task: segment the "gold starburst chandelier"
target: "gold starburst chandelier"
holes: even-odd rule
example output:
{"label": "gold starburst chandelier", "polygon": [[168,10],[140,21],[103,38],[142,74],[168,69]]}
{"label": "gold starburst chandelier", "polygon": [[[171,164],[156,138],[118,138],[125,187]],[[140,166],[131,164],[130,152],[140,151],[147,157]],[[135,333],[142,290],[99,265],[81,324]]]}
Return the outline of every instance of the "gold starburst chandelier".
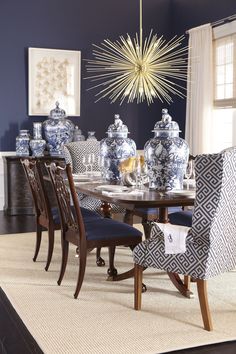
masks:
{"label": "gold starburst chandelier", "polygon": [[181,42],[185,36],[173,37],[168,43],[162,36],[158,39],[157,34],[153,35],[152,29],[148,37],[143,40],[142,17],[142,0],[139,0],[140,8],[140,33],[132,40],[128,33],[126,39],[120,35],[120,41],[113,42],[108,39],[104,40],[100,46],[92,44],[95,48],[92,53],[95,59],[87,60],[87,72],[92,75],[86,78],[97,83],[88,90],[99,88],[100,90],[96,95],[98,101],[108,96],[112,103],[119,99],[122,103],[126,98],[128,103],[136,100],[138,104],[146,99],[148,104],[153,103],[155,98],[159,99],[163,102],[172,103],[171,93],[180,97],[185,97],[184,91],[185,87],[175,81],[186,81],[187,77],[187,63],[185,57],[188,49],[187,46],[181,48]]}

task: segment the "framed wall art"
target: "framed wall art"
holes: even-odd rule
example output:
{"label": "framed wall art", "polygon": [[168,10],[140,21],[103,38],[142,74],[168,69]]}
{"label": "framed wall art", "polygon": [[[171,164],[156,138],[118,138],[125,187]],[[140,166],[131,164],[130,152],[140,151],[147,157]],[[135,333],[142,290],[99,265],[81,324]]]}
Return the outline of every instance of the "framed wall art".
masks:
{"label": "framed wall art", "polygon": [[28,97],[28,114],[31,116],[48,115],[50,111],[55,105],[56,100],[60,103],[60,108],[63,108],[68,116],[80,116],[80,92],[81,70],[81,52],[79,51],[39,48],[29,48],[28,51],[29,74]]}

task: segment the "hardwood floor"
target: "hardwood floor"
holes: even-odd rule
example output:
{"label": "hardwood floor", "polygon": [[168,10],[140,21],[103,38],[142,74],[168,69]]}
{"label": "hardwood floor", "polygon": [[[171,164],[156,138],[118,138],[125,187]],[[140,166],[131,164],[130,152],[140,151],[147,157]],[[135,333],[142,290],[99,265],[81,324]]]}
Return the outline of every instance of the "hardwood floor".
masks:
{"label": "hardwood floor", "polygon": [[31,232],[35,231],[35,219],[34,215],[23,215],[13,216],[5,215],[3,211],[0,211],[0,235],[18,233]]}
{"label": "hardwood floor", "polygon": [[[5,215],[3,211],[0,211],[0,235],[7,234],[15,233],[32,232],[35,230],[35,220],[34,216],[29,215],[13,216],[9,216]],[[236,339],[235,341],[227,342],[216,344],[175,351],[169,352],[172,354],[236,354]],[[1,310],[1,305],[0,307],[1,317],[0,326],[1,329],[1,323],[9,323],[8,327],[4,326],[6,334],[4,332],[5,338],[7,335],[11,336],[14,329],[14,324],[11,325],[11,322],[8,317],[10,312]],[[0,342],[0,354],[10,353],[11,352],[1,351],[2,347],[1,346],[1,340]],[[29,337],[28,344],[33,340]],[[8,302],[6,300],[5,304]],[[19,341],[21,340],[19,337]]]}

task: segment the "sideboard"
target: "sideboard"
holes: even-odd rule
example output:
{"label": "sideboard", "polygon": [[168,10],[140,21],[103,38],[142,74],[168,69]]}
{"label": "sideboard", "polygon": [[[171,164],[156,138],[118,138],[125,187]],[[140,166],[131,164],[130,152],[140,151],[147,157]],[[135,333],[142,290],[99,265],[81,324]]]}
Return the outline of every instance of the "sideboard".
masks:
{"label": "sideboard", "polygon": [[[20,161],[22,157],[20,156],[3,156],[4,174],[4,197],[5,202],[4,207],[4,212],[8,215],[34,215],[34,207],[30,189],[22,166]],[[59,161],[63,161],[65,159],[62,157],[45,156],[36,158],[43,162]],[[49,188],[48,191],[49,197],[53,204],[55,203],[55,199],[53,195],[53,191]],[[29,156],[28,159],[33,158]]]}

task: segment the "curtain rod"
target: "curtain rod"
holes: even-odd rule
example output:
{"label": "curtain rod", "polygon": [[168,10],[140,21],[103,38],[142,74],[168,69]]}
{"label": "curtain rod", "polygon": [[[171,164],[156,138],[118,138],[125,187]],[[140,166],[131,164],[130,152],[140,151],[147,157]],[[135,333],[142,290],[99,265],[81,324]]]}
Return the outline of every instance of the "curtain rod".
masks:
{"label": "curtain rod", "polygon": [[[212,28],[213,27],[216,27],[223,24],[230,22],[234,20],[236,20],[236,14],[229,16],[219,20],[211,23]],[[189,32],[189,30],[188,30],[184,33],[188,34]]]}

